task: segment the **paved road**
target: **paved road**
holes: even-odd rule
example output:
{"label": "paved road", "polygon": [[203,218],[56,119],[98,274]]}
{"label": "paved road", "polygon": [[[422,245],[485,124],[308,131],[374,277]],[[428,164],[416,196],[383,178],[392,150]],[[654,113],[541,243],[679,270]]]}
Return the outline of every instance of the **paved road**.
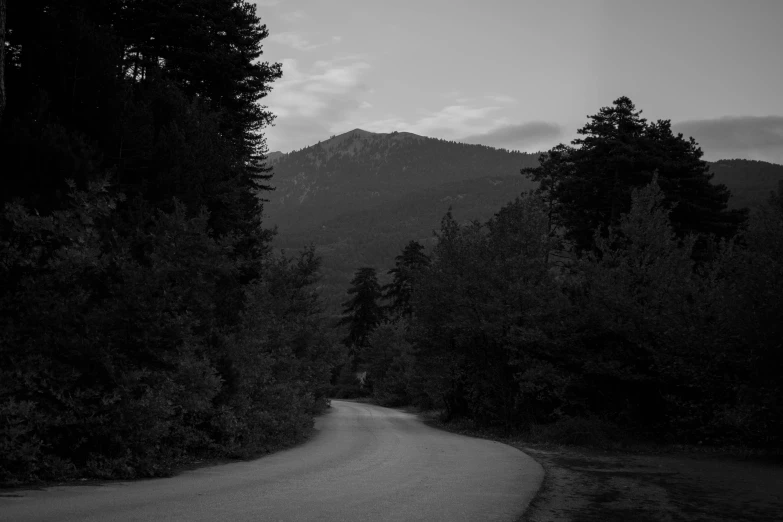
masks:
{"label": "paved road", "polygon": [[202,468],[170,478],[128,482],[112,482],[99,486],[54,487],[38,491],[15,491],[20,497],[0,496],[0,521],[46,521],[363,521],[468,521],[517,520],[544,478],[541,466],[525,454],[504,444],[451,434],[428,427],[411,414],[378,406],[334,400],[330,411],[316,420],[317,434],[306,444],[252,461]]}

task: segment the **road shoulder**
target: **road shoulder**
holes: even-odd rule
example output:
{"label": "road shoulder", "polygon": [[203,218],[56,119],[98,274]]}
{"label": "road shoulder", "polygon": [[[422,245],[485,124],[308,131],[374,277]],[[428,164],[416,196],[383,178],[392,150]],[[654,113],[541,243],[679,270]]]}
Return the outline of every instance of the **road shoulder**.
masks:
{"label": "road shoulder", "polygon": [[545,484],[522,520],[532,522],[556,520],[649,521],[671,520],[692,521],[762,521],[783,520],[783,466],[720,456],[684,454],[643,455],[572,448],[538,448],[524,447],[525,451],[542,464],[547,472]]}
{"label": "road shoulder", "polygon": [[549,444],[532,444],[521,438],[498,436],[488,432],[450,426],[425,415],[425,422],[436,428],[499,441],[519,449],[541,464],[546,473],[542,486],[519,521],[528,522],[569,521],[602,521],[610,522],[675,520],[680,521],[739,521],[756,522],[783,521],[783,464],[758,459],[683,450],[641,448],[633,451],[605,450]]}

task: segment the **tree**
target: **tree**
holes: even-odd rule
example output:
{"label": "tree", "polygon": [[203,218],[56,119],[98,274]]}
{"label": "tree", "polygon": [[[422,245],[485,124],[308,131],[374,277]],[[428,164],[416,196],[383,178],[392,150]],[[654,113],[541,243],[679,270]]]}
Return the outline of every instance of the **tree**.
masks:
{"label": "tree", "polygon": [[731,238],[745,221],[746,211],[726,209],[731,192],[723,185],[712,185],[708,164],[700,158],[704,155],[693,138],[685,140],[681,134],[673,135],[669,119],[648,123],[628,97],[620,97],[609,107],[602,107],[578,133],[584,137],[573,140],[570,147],[562,144],[541,155],[539,167],[522,169],[522,173],[540,183],[539,190],[551,204],[552,216],[556,225],[564,227],[566,238],[574,241],[578,252],[594,250],[594,231],[618,224],[621,215],[630,209],[632,190],[650,183],[654,172],[658,172],[660,185],[665,195],[667,205],[674,208],[671,218],[675,232],[681,238],[690,233],[713,234],[719,238]]}
{"label": "tree", "polygon": [[6,40],[5,38],[7,10],[6,5],[6,0],[0,0],[0,121],[1,123],[6,103],[5,82],[5,54]]}
{"label": "tree", "polygon": [[362,267],[357,270],[347,293],[354,297],[343,303],[343,317],[337,324],[349,326],[349,332],[343,342],[349,349],[349,356],[354,357],[354,367],[357,363],[355,358],[368,343],[369,335],[381,321],[383,317],[383,312],[379,302],[382,297],[381,287],[378,282],[375,268],[369,267]]}
{"label": "tree", "polygon": [[411,240],[405,247],[400,255],[395,257],[395,267],[389,270],[388,274],[393,277],[392,282],[381,288],[384,293],[383,299],[390,302],[386,310],[393,315],[398,314],[410,319],[412,312],[411,299],[414,292],[416,275],[429,265],[430,259],[424,252],[424,247],[417,241]]}
{"label": "tree", "polygon": [[[665,205],[663,193],[655,180],[641,189],[633,189],[631,207],[609,231],[595,231],[596,252],[579,261],[587,284],[586,301],[577,300],[585,325],[580,335],[585,357],[580,371],[583,382],[591,384],[584,394],[591,411],[612,417],[623,416],[625,421],[662,422],[663,406],[657,398],[674,390],[688,377],[695,382],[702,376],[692,373],[703,361],[701,347],[708,343],[701,327],[708,293],[700,285],[701,280],[693,270],[692,252],[696,239],[692,234],[680,241],[673,231],[670,221],[671,212]],[[618,389],[620,400],[610,399],[609,389]]]}
{"label": "tree", "polygon": [[373,396],[381,405],[396,406],[409,403],[411,398],[409,392],[411,372],[414,362],[411,352],[411,346],[406,338],[408,331],[407,321],[398,318],[382,322],[370,335],[368,345],[363,352],[363,359],[365,360]]}
{"label": "tree", "polygon": [[[270,92],[272,83],[282,76],[282,65],[259,61],[262,54],[262,42],[269,34],[266,26],[261,24],[254,3],[243,0],[191,0],[185,3],[178,0],[156,0],[131,4],[118,19],[119,32],[124,46],[123,69],[142,79],[175,83],[188,99],[203,101],[207,113],[216,116],[217,135],[224,139],[232,157],[231,168],[223,171],[222,186],[234,188],[209,201],[210,211],[225,215],[227,224],[245,237],[239,244],[240,253],[251,258],[260,256],[267,238],[260,233],[263,192],[270,190],[270,169],[264,166],[266,150],[262,130],[273,122],[275,116],[259,102]],[[164,95],[152,109],[157,133],[171,121],[173,114],[168,101]],[[246,277],[258,276],[258,265],[246,267]],[[160,32],[158,27],[166,27],[166,31]]]}
{"label": "tree", "polygon": [[315,285],[320,262],[311,248],[291,260],[270,252],[271,232],[262,228],[260,194],[269,178],[263,166],[263,128],[273,117],[260,102],[280,73],[280,66],[260,62],[261,42],[267,35],[250,2],[239,0],[43,0],[8,4],[8,30],[3,39],[9,103],[0,122],[0,156],[3,160],[0,226],[0,442],[0,481],[29,481],[82,476],[123,477],[161,475],[177,463],[203,454],[239,456],[294,442],[309,433],[313,414],[325,406],[330,374],[342,352],[324,318]]}
{"label": "tree", "polygon": [[745,248],[734,241],[722,242],[713,259],[694,271],[693,250],[698,239],[693,233],[680,240],[674,232],[663,192],[655,180],[646,187],[633,190],[631,210],[604,235],[596,231],[597,255],[586,256],[578,262],[585,280],[583,297],[576,302],[583,326],[578,329],[582,356],[579,380],[590,410],[612,420],[690,441],[766,443],[777,438],[783,419],[780,395],[781,284],[780,239],[783,235],[783,220],[764,207],[753,217],[749,230],[743,233]]}
{"label": "tree", "polygon": [[551,320],[562,301],[551,276],[547,252],[558,247],[558,240],[549,236],[545,203],[538,197],[526,196],[509,203],[486,223],[473,222],[466,225],[458,224],[449,211],[443,219],[431,265],[425,271],[413,300],[413,326],[411,330],[417,378],[412,379],[411,393],[423,406],[444,405],[448,416],[469,416],[482,423],[510,426],[520,419],[521,410],[518,398],[520,387],[517,376],[530,367],[526,353],[548,335],[543,333],[549,323],[559,324],[560,320]]}
{"label": "tree", "polygon": [[724,307],[719,319],[720,325],[728,325],[730,333],[721,339],[721,353],[734,355],[728,359],[731,373],[740,376],[732,381],[721,379],[725,389],[732,389],[735,400],[724,419],[736,421],[730,427],[751,443],[779,444],[783,435],[783,382],[780,378],[783,367],[783,182],[779,191],[771,194],[766,203],[753,211],[748,228],[743,234],[743,248],[735,248],[725,259],[725,273],[721,280]]}
{"label": "tree", "polygon": [[[74,178],[81,187],[110,169],[131,202],[138,193],[158,203],[175,196],[186,202],[194,215],[203,204],[210,210],[212,228],[219,234],[234,232],[245,236],[237,247],[242,255],[257,256],[267,238],[259,232],[262,204],[260,191],[269,190],[269,170],[264,165],[266,149],[262,131],[275,117],[260,103],[282,73],[280,64],[262,63],[262,41],[269,35],[250,2],[243,0],[145,0],[140,2],[73,0],[13,3],[9,4],[7,94],[19,102],[8,107],[0,131],[0,153],[9,165],[24,165],[23,175],[12,171],[6,174],[8,185],[2,198],[41,196],[35,207],[41,212],[67,205],[68,201],[45,193],[64,189],[64,178]],[[201,168],[194,180],[188,161],[194,154]]]}

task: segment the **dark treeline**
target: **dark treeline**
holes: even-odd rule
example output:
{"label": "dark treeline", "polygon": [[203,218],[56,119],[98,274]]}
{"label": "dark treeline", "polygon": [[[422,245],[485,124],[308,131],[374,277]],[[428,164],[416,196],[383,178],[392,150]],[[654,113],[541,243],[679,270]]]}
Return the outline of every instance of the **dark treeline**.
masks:
{"label": "dark treeline", "polygon": [[[522,171],[540,182],[540,188],[503,206],[490,221],[459,224],[449,212],[443,219],[436,244],[428,256],[415,241],[406,247],[390,273],[395,281],[384,289],[365,285],[386,315],[362,316],[356,301],[346,303],[344,324],[351,330],[343,342],[354,349],[357,372],[368,372],[363,386],[358,386],[351,372],[343,370],[337,392],[344,395],[371,394],[384,404],[443,408],[448,417],[468,417],[480,425],[525,430],[545,426],[572,439],[628,435],[672,442],[780,447],[783,442],[783,287],[783,197],[773,193],[752,213],[728,209],[729,190],[712,181],[696,142],[671,133],[668,121],[646,122],[627,97],[593,115],[571,146],[560,145],[542,155],[540,167]],[[375,271],[364,267],[364,282]],[[363,307],[374,306],[366,295]]]}
{"label": "dark treeline", "polygon": [[7,103],[0,122],[0,161],[3,207],[0,235],[0,480],[8,482],[83,476],[124,477],[161,475],[179,462],[193,458],[249,455],[294,442],[309,433],[313,415],[325,406],[331,370],[341,353],[323,322],[314,288],[320,262],[309,249],[291,258],[273,255],[269,244],[274,234],[261,224],[263,198],[272,174],[264,165],[266,149],[262,131],[274,117],[259,104],[281,73],[280,65],[259,61],[267,32],[252,3],[241,0],[60,0],[8,2],[4,80]]}

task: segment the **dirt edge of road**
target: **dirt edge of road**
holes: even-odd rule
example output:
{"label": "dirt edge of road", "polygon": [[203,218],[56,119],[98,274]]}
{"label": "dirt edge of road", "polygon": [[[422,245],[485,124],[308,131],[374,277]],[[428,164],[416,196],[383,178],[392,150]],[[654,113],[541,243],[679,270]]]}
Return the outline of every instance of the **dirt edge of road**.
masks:
{"label": "dirt edge of road", "polygon": [[779,462],[772,462],[726,454],[658,448],[629,451],[605,450],[550,444],[532,444],[520,438],[499,436],[442,423],[433,414],[419,413],[427,424],[440,429],[494,440],[516,447],[536,460],[544,467],[546,474],[541,488],[519,520],[523,522],[574,521],[618,522],[699,521],[739,521],[758,522],[783,521],[783,465]]}

